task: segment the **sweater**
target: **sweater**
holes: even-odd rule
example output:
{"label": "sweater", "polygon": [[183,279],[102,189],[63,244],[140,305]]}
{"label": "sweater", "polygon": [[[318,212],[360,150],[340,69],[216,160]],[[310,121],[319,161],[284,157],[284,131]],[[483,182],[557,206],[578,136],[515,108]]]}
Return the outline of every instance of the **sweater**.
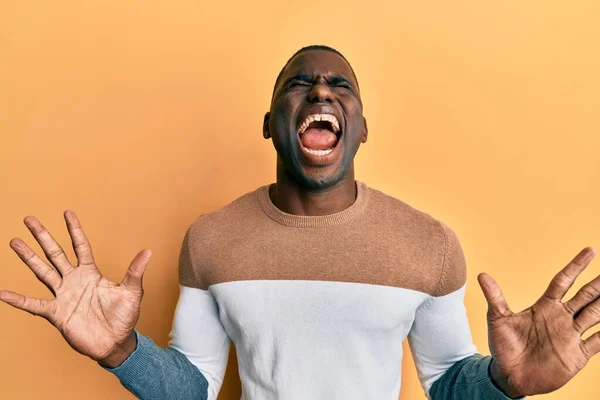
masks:
{"label": "sweater", "polygon": [[201,215],[188,227],[183,239],[179,259],[180,296],[177,304],[168,349],[162,349],[136,330],[137,347],[127,360],[114,369],[106,368],[117,376],[126,387],[141,399],[216,399],[223,381],[231,342],[236,346],[242,390],[242,400],[359,399],[397,400],[401,385],[402,341],[408,339],[424,394],[431,399],[509,399],[492,383],[489,373],[490,358],[477,354],[470,332],[464,305],[466,271],[464,254],[455,233],[445,223],[395,198],[356,180],[357,196],[351,206],[337,213],[321,216],[301,216],[285,213],[274,206],[269,193],[274,184],[262,186],[213,212]]}

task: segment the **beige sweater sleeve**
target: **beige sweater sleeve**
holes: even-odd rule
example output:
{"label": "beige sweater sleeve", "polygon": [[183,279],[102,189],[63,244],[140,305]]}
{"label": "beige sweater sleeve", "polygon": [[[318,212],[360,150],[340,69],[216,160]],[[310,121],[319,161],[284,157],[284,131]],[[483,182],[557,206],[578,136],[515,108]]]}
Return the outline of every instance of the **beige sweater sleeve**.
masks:
{"label": "beige sweater sleeve", "polygon": [[453,230],[444,223],[439,221],[444,234],[444,253],[441,272],[439,282],[432,296],[442,296],[454,292],[463,286],[466,282],[466,264],[463,250],[457,237]]}

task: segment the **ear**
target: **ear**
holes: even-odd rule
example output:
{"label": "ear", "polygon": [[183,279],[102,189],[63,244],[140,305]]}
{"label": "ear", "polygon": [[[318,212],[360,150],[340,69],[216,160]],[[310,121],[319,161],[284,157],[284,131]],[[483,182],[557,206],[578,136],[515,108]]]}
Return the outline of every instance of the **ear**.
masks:
{"label": "ear", "polygon": [[361,139],[361,143],[366,143],[368,135],[368,131],[367,122],[366,118],[363,117],[364,126],[364,130],[363,135]]}
{"label": "ear", "polygon": [[272,138],[269,130],[270,112],[267,112],[264,117],[263,128],[263,137],[266,139]]}

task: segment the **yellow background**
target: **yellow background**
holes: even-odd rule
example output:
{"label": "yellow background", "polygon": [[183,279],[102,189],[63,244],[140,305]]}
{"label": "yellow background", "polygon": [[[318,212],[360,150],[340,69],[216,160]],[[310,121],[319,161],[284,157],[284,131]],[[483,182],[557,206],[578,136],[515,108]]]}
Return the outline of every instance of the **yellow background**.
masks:
{"label": "yellow background", "polygon": [[[61,213],[68,208],[77,212],[91,241],[101,270],[109,278],[119,281],[136,252],[149,247],[154,252],[145,279],[146,292],[138,328],[165,347],[178,294],[176,264],[182,236],[193,219],[275,179],[275,152],[270,141],[262,140],[261,126],[276,74],[296,48],[309,44],[328,44],[346,54],[358,74],[370,130],[369,140],[360,150],[356,162],[357,178],[447,222],[456,232],[463,245],[469,270],[466,302],[474,338],[480,352],[487,354],[486,306],[475,277],[484,270],[496,277],[514,311],[527,307],[539,297],[553,275],[585,245],[600,247],[600,162],[598,156],[600,125],[600,1],[427,2],[409,1],[220,2],[176,1],[2,1],[0,12],[0,166],[2,189],[0,216],[0,287],[35,296],[52,297],[7,245],[15,235],[39,248],[21,221],[27,214],[39,217],[74,259]],[[43,320],[0,304],[0,399],[133,399],[112,375],[69,348],[55,329]],[[599,355],[575,379],[558,392],[539,399],[598,398]],[[401,399],[423,399],[410,355],[406,352]],[[235,356],[232,352],[220,400],[239,399],[240,391]],[[600,273],[600,261],[595,260],[576,287]]]}

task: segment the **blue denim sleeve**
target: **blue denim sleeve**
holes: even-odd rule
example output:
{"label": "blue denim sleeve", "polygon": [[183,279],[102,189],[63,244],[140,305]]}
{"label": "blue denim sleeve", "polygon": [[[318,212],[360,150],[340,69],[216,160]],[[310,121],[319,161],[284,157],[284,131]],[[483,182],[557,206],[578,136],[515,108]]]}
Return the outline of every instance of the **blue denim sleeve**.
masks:
{"label": "blue denim sleeve", "polygon": [[[512,399],[504,394],[493,382],[489,371],[489,367],[492,357],[475,354],[456,363],[451,367],[436,381],[432,385],[429,392],[429,396],[431,400],[508,400]],[[523,396],[518,399],[524,399]]]}
{"label": "blue denim sleeve", "polygon": [[185,400],[189,399],[204,400],[208,398],[208,382],[201,372],[180,352],[172,348],[161,348],[154,343],[151,338],[142,335],[135,331],[137,342],[136,349],[122,364],[115,368],[101,367],[117,376],[125,388],[142,400],[157,400],[172,399]]}

